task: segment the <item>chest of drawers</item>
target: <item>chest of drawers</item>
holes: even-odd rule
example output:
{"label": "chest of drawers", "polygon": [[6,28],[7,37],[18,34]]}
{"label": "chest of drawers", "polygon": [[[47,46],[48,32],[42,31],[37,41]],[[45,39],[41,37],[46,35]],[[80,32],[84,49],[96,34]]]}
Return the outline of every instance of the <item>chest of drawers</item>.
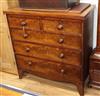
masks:
{"label": "chest of drawers", "polygon": [[6,14],[8,22],[10,32],[14,51],[17,65],[18,66],[19,78],[22,78],[23,74],[26,72],[42,77],[49,79],[63,82],[67,82],[75,84],[77,87],[81,96],[85,95],[84,94],[84,83],[87,77],[88,73],[88,58],[90,54],[92,47],[92,30],[93,26],[92,22],[93,18],[93,6],[89,6],[86,10],[79,14],[71,13],[72,12],[58,11],[35,11],[27,11],[19,9],[15,9],[6,11]]}
{"label": "chest of drawers", "polygon": [[96,49],[98,48],[96,48],[90,57],[90,71],[89,69],[90,75],[90,82],[89,86],[92,87],[99,88],[100,90],[100,48]]}
{"label": "chest of drawers", "polygon": [[98,30],[97,34],[98,32],[97,37],[97,46],[93,51],[93,52],[90,57],[90,67],[89,71],[90,75],[90,79],[89,86],[91,87],[95,87],[100,89],[100,0],[99,0],[98,7],[99,5],[98,10]]}

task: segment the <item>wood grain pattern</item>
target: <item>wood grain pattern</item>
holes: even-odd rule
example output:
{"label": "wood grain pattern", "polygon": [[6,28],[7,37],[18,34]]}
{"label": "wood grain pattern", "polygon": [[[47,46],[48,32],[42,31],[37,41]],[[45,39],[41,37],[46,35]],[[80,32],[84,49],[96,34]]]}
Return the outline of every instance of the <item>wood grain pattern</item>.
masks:
{"label": "wood grain pattern", "polygon": [[99,2],[99,7],[98,11],[99,9],[98,14],[99,12],[98,17],[98,29],[97,42],[97,47],[100,47],[100,0]]}
{"label": "wood grain pattern", "polygon": [[20,42],[15,42],[13,43],[14,45],[15,54],[18,54],[27,56],[36,57],[44,59],[51,60],[58,62],[61,62],[74,65],[80,65],[81,55],[81,53],[73,50],[63,49],[57,48],[41,45],[32,44]]}
{"label": "wood grain pattern", "polygon": [[[16,41],[22,41],[26,42],[35,43],[49,45],[59,47],[57,46],[76,50],[81,50],[82,45],[81,44],[81,40],[82,42],[81,36],[77,36],[73,34],[63,35],[65,34],[61,35],[63,34],[55,34],[49,33],[42,31],[38,31],[26,30],[24,33],[23,30],[20,30],[12,28],[11,31],[11,36],[14,41],[18,40]],[[73,45],[72,43],[73,41]]]}
{"label": "wood grain pattern", "polygon": [[[80,36],[81,32],[81,23],[77,21],[73,21],[63,20],[59,20],[59,21],[51,19],[52,20],[47,19],[49,20],[42,20],[43,26],[44,31],[49,32],[61,34],[76,34],[74,35],[79,34]],[[58,27],[62,26],[61,27],[61,28]],[[73,25],[74,25],[74,26],[73,27]]]}
{"label": "wood grain pattern", "polygon": [[[92,40],[92,30],[93,26],[92,22],[93,18],[93,7],[90,6],[87,10],[80,14],[73,14],[75,13],[56,11],[51,13],[51,11],[35,11],[37,10],[31,11],[25,11],[17,9],[11,11],[6,11],[7,18],[12,40],[14,50],[19,73],[19,78],[22,78],[24,73],[26,72],[30,73],[49,79],[59,81],[68,82],[72,83],[76,85],[79,92],[80,96],[84,96],[84,84],[86,79],[88,75],[88,58],[90,54],[92,47],[91,38]],[[15,23],[11,16],[17,20]],[[25,19],[27,21],[22,22],[21,19]],[[39,22],[37,22],[31,23],[35,20]],[[27,61],[29,65],[26,64]],[[31,67],[29,66],[32,65]]]}
{"label": "wood grain pattern", "polygon": [[[66,64],[66,65],[65,67],[63,63],[57,63],[50,61],[45,62],[45,60],[38,59],[34,58],[24,57],[25,56],[16,55],[17,62],[18,64],[19,71],[20,73],[20,69],[24,71],[22,72],[26,71],[30,73],[35,73],[33,74],[37,75],[41,77],[44,77],[48,79],[59,81],[63,81],[64,82],[68,81],[76,83],[76,81],[78,81],[80,77],[79,78],[80,69],[79,69],[76,67],[71,67]],[[73,72],[71,71],[74,70]],[[68,79],[65,79],[66,78]]]}
{"label": "wood grain pattern", "polygon": [[98,11],[99,9],[98,20],[98,28],[97,41],[97,46],[93,51],[93,52],[90,57],[90,71],[89,69],[90,75],[90,82],[89,83],[90,87],[95,87],[100,89],[100,56],[97,55],[100,55],[100,0],[99,1],[99,7]]}
{"label": "wood grain pattern", "polygon": [[23,19],[23,16],[19,16],[21,15],[14,17],[16,16],[11,15],[10,17],[9,15],[8,21],[10,26],[8,27],[14,28],[18,28],[23,29],[23,32],[25,28],[26,29],[39,30],[40,29],[39,24],[39,20],[35,19],[31,19],[27,17],[26,18],[24,17]]}
{"label": "wood grain pattern", "polygon": [[100,88],[100,57],[99,57],[95,55],[99,55],[100,53],[100,49],[97,50],[96,48],[90,58],[90,71],[89,69],[90,73],[90,85],[89,83],[90,87],[95,87]]}

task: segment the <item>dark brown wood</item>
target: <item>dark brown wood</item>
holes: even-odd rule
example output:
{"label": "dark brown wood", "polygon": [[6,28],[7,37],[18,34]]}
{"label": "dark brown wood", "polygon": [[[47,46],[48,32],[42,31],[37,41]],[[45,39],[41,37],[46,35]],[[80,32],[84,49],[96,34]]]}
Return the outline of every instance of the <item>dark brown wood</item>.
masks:
{"label": "dark brown wood", "polygon": [[99,49],[95,49],[93,53],[90,58],[90,81],[89,84],[90,82],[89,86],[93,87],[100,88],[100,50]]}
{"label": "dark brown wood", "polygon": [[90,71],[89,69],[90,77],[89,86],[92,87],[100,88],[100,0],[99,1],[99,7],[98,11],[99,9],[98,22],[98,28],[97,41],[97,45],[96,50],[95,48],[90,58]]}
{"label": "dark brown wood", "polygon": [[27,8],[31,9],[35,8],[42,9],[40,8],[44,9],[42,8],[51,9],[55,9],[53,8],[58,9],[66,9],[75,5],[78,1],[79,0],[19,0],[20,7],[23,8]]}
{"label": "dark brown wood", "polygon": [[74,65],[78,65],[78,66],[80,65],[81,53],[73,50],[64,49],[60,48],[52,47],[42,45],[30,44],[31,43],[18,42],[14,41],[13,45],[14,44],[15,55],[16,54],[24,55],[26,56],[35,57],[48,60],[59,62],[61,62]]}
{"label": "dark brown wood", "polygon": [[99,7],[98,11],[99,9],[98,14],[99,12],[98,17],[98,29],[97,42],[97,47],[99,47],[100,49],[100,0],[99,3]]}
{"label": "dark brown wood", "polygon": [[77,5],[79,6],[74,6],[76,7],[72,8],[70,12],[77,13],[81,13],[82,12],[90,6],[90,4],[85,3],[81,3],[79,4]]}
{"label": "dark brown wood", "polygon": [[91,6],[85,10],[81,13],[80,14],[76,14],[71,12],[58,11],[52,12],[48,10],[49,11],[35,11],[37,10],[31,11],[24,11],[20,9],[15,9],[6,11],[11,37],[14,51],[18,68],[19,76],[19,78],[22,78],[24,73],[26,72],[49,79],[59,81],[72,83],[76,85],[81,96],[85,95],[84,94],[84,83],[88,75],[88,60],[92,47],[91,38],[92,40],[92,35],[93,21],[92,23],[93,17],[93,6]]}
{"label": "dark brown wood", "polygon": [[[79,50],[77,51],[81,50],[81,39],[82,39],[80,34],[80,36],[74,35],[74,31],[72,35],[70,35],[71,33],[64,35],[65,34],[61,34],[61,32],[58,34],[52,34],[52,31],[51,33],[49,32],[35,31],[28,30],[24,32],[22,31],[24,30],[16,29],[16,31],[13,27],[11,30],[11,36],[13,40],[22,41],[26,42],[35,43],[43,44],[51,46],[62,47],[62,44],[64,48],[68,48],[76,50]],[[73,45],[72,43],[73,41]]]}

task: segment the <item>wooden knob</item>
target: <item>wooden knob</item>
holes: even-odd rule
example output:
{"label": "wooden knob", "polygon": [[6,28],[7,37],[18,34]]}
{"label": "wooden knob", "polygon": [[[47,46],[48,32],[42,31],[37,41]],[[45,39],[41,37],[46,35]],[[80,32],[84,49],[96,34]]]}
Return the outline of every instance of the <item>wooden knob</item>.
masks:
{"label": "wooden knob", "polygon": [[64,53],[61,53],[59,57],[62,58],[64,58]]}
{"label": "wooden knob", "polygon": [[63,29],[63,25],[61,24],[60,23],[57,27],[58,30],[62,30]]}
{"label": "wooden knob", "polygon": [[63,69],[61,69],[61,73],[64,73],[65,70]]}
{"label": "wooden knob", "polygon": [[64,39],[62,38],[60,39],[59,40],[58,42],[60,43],[60,44],[64,42]]}
{"label": "wooden knob", "polygon": [[30,50],[31,49],[27,47],[26,50],[26,52],[29,52]]}
{"label": "wooden knob", "polygon": [[27,24],[27,23],[23,21],[22,23],[21,21],[21,26],[26,26]]}
{"label": "wooden knob", "polygon": [[30,61],[29,60],[27,64],[29,65],[32,65],[32,62]]}
{"label": "wooden knob", "polygon": [[24,36],[22,37],[27,38],[28,36],[28,34],[26,33],[22,35]]}

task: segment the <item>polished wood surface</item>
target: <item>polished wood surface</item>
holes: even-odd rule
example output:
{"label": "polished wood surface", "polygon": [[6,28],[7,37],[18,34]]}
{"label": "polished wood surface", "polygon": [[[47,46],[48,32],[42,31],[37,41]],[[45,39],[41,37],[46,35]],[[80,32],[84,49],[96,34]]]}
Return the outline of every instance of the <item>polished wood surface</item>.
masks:
{"label": "polished wood surface", "polygon": [[53,80],[72,83],[76,85],[81,96],[85,95],[84,94],[84,84],[88,74],[88,60],[92,47],[91,38],[92,40],[92,35],[93,21],[92,23],[93,17],[93,8],[91,5],[90,7],[80,14],[76,14],[68,12],[56,11],[51,13],[48,9],[48,11],[34,11],[24,11],[21,9],[15,9],[6,11],[7,18],[11,36],[12,40],[13,47],[15,54],[17,64],[19,73],[19,78],[22,78],[24,73],[26,72],[31,73],[38,76]]}
{"label": "polished wood surface", "polygon": [[75,65],[80,65],[81,55],[81,53],[73,50],[64,49],[60,48],[52,47],[41,45],[32,44],[19,42],[14,42],[14,46],[15,54],[25,55],[26,56],[35,57],[48,60],[52,60],[57,62],[61,62]]}
{"label": "polished wood surface", "polygon": [[[23,30],[19,29],[14,30],[12,27],[11,32],[11,36],[14,41],[21,41],[33,43],[42,44],[52,46],[58,47],[59,45],[60,49],[63,45],[64,48],[68,48],[76,50],[81,50],[81,45],[82,47],[81,42],[81,38],[82,40],[81,35],[68,34],[66,33],[65,35],[60,33],[58,34],[53,34],[50,32],[36,31],[32,30],[34,31],[30,30],[25,31],[27,32],[24,31],[23,33]],[[73,41],[73,45],[72,43]]]}
{"label": "polished wood surface", "polygon": [[98,17],[98,29],[97,42],[97,47],[100,47],[100,0],[99,2],[99,7],[98,11],[99,9],[98,14],[99,12]]}
{"label": "polished wood surface", "polygon": [[100,55],[100,50],[95,49],[93,53],[90,58],[90,87],[93,87],[100,88],[100,57],[97,55]]}
{"label": "polished wood surface", "polygon": [[41,8],[39,9],[43,8],[41,9],[45,8],[50,9],[48,8],[53,9],[55,8],[56,9],[65,9],[63,8],[68,9],[66,8],[71,7],[75,5],[74,3],[77,3],[79,1],[75,0],[70,0],[72,1],[66,0],[29,0],[31,1],[27,0],[19,0],[20,7],[23,8],[32,8],[30,9],[35,8]]}
{"label": "polished wood surface", "polygon": [[98,13],[99,11],[98,18],[98,28],[97,41],[97,45],[96,50],[95,48],[90,58],[90,85],[89,83],[90,87],[95,87],[100,89],[100,0],[99,1],[99,7],[98,11],[99,9]]}

